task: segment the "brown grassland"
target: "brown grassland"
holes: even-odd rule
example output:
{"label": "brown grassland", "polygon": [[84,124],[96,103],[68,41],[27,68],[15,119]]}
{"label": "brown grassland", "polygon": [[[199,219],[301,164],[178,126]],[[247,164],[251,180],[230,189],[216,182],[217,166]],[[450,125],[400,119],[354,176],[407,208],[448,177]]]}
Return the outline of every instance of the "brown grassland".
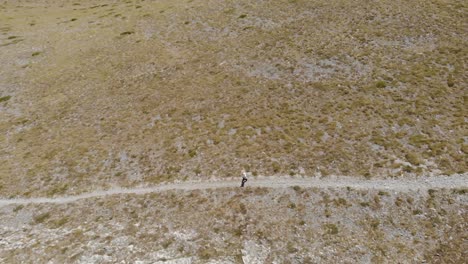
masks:
{"label": "brown grassland", "polygon": [[49,195],[81,192],[93,186],[105,187],[112,184],[128,186],[197,178],[226,177],[237,175],[244,169],[256,175],[341,175],[375,177],[402,177],[406,175],[449,174],[466,172],[467,132],[466,119],[467,7],[465,1],[377,1],[345,0],[220,1],[0,1],[0,191],[7,196]]}
{"label": "brown grassland", "polygon": [[[261,176],[328,177],[332,175],[372,178],[409,178],[467,173],[468,133],[467,121],[468,3],[461,0],[279,0],[275,1],[217,0],[0,0],[0,198],[70,195],[113,186],[129,187],[153,185],[171,181],[223,179],[239,176],[242,170]],[[121,195],[87,199],[70,204],[0,205],[0,263],[307,263],[464,263],[467,258],[468,197],[465,188],[407,192],[370,190],[297,188],[253,188],[162,192],[143,195]]]}

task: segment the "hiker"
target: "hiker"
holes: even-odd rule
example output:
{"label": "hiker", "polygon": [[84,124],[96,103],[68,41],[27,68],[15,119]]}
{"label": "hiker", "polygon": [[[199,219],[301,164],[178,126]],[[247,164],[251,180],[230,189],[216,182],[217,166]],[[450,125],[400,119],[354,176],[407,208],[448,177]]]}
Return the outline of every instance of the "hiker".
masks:
{"label": "hiker", "polygon": [[244,174],[242,178],[242,179],[241,187],[245,187],[244,186],[247,181],[247,178],[245,172],[244,173]]}

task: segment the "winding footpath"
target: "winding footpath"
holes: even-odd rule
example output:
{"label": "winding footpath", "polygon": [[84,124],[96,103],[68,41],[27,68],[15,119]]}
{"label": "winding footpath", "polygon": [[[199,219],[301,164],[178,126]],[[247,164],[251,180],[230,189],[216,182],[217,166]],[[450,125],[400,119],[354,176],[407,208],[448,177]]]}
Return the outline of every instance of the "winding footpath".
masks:
{"label": "winding footpath", "polygon": [[[468,173],[447,176],[423,177],[411,179],[372,179],[368,180],[356,178],[348,177],[306,178],[290,177],[264,177],[250,178],[246,184],[247,188],[252,187],[283,188],[298,186],[302,188],[332,188],[336,189],[345,188],[349,188],[361,190],[383,190],[401,192],[426,191],[430,189],[457,189],[468,188]],[[240,178],[235,180],[231,179],[227,180],[209,181],[191,181],[159,185],[150,187],[124,188],[114,188],[107,190],[100,190],[73,196],[67,196],[48,198],[44,197],[32,198],[0,199],[0,206],[26,204],[41,204],[45,203],[56,204],[61,204],[72,203],[84,199],[104,197],[108,196],[129,194],[140,195],[150,193],[155,193],[173,190],[198,190],[240,187]]]}

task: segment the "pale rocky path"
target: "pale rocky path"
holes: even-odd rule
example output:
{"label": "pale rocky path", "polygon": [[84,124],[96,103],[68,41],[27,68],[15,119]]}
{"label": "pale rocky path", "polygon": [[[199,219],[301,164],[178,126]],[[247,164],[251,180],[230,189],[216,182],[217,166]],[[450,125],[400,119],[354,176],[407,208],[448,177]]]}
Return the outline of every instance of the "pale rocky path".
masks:
{"label": "pale rocky path", "polygon": [[[449,189],[468,188],[468,173],[446,176],[424,177],[409,179],[374,179],[368,180],[349,177],[308,178],[290,177],[264,177],[250,178],[246,184],[246,187],[286,188],[287,187],[299,186],[303,188],[313,187],[318,188],[350,188],[362,190],[382,190],[402,192],[419,191],[426,191],[430,189],[440,189],[444,188]],[[151,187],[123,188],[114,188],[107,190],[100,190],[78,195],[49,198],[29,198],[7,199],[0,199],[0,206],[16,204],[39,204],[46,203],[59,204],[72,203],[82,199],[110,196],[110,195],[133,194],[138,195],[150,193],[164,192],[170,190],[193,190],[214,189],[236,187],[240,187],[240,178],[235,180],[231,179],[214,181],[191,181],[159,185]]]}

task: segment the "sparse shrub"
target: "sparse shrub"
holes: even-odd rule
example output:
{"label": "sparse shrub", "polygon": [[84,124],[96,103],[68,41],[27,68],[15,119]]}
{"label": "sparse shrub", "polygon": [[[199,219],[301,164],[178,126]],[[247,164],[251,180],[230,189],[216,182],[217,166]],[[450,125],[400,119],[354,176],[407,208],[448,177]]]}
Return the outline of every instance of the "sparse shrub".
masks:
{"label": "sparse shrub", "polygon": [[247,214],[247,210],[244,204],[242,203],[240,203],[239,206],[240,213],[244,215]]}
{"label": "sparse shrub", "polygon": [[122,36],[130,35],[136,33],[133,31],[126,31],[119,34]]}
{"label": "sparse shrub", "polygon": [[207,260],[212,258],[216,256],[217,254],[216,250],[212,247],[205,247],[201,249],[199,253],[199,257],[204,260]]}
{"label": "sparse shrub", "polygon": [[297,252],[299,250],[295,248],[292,242],[288,242],[287,245],[287,249],[288,253],[292,254]]}
{"label": "sparse shrub", "polygon": [[327,208],[326,207],[324,214],[325,212],[325,215],[328,219],[331,215],[331,211]]}
{"label": "sparse shrub", "polygon": [[162,247],[166,249],[167,248],[174,242],[174,238],[170,238],[166,240],[161,244],[162,246]]}
{"label": "sparse shrub", "polygon": [[374,196],[374,201],[377,205],[380,204],[380,200],[381,201],[379,196],[375,195],[377,196]]}
{"label": "sparse shrub", "polygon": [[413,152],[406,154],[405,157],[409,163],[410,162],[412,164],[417,166],[421,164],[422,162],[418,154]]}
{"label": "sparse shrub", "polygon": [[13,212],[17,212],[23,208],[24,208],[24,205],[20,205],[16,206],[13,210]]}
{"label": "sparse shrub", "polygon": [[414,201],[414,199],[412,197],[408,197],[406,200],[408,204],[412,204]]}
{"label": "sparse shrub", "polygon": [[376,82],[376,87],[379,88],[385,88],[386,86],[386,82],[382,80]]}
{"label": "sparse shrub", "polygon": [[336,206],[346,206],[348,205],[346,199],[339,197],[341,198],[335,199],[333,201]]}
{"label": "sparse shrub", "polygon": [[247,15],[245,14],[243,14],[238,17],[241,18],[241,19],[247,17]]}
{"label": "sparse shrub", "polygon": [[368,202],[360,202],[359,204],[363,207],[369,207],[370,205],[370,203]]}
{"label": "sparse shrub", "polygon": [[322,168],[324,167],[320,168],[320,171],[321,175],[325,177],[331,174],[331,172],[326,168]]}
{"label": "sparse shrub", "polygon": [[275,173],[276,173],[280,172],[281,168],[280,164],[277,162],[273,162],[272,166],[274,174]]}
{"label": "sparse shrub", "polygon": [[398,196],[395,200],[395,205],[399,207],[400,206],[403,204],[403,200],[399,197]]}
{"label": "sparse shrub", "polygon": [[48,212],[44,213],[38,215],[34,217],[34,222],[39,224],[44,222],[44,221],[50,217],[50,213]]}
{"label": "sparse shrub", "polygon": [[412,135],[409,139],[409,143],[414,146],[419,147],[430,142],[430,140],[425,136],[421,134],[416,134],[418,135]]}
{"label": "sparse shrub", "polygon": [[53,196],[58,194],[62,194],[65,193],[68,188],[68,184],[58,184],[51,188],[47,193],[49,196]]}
{"label": "sparse shrub", "polygon": [[195,149],[190,149],[188,152],[189,156],[192,158],[196,156],[197,154],[197,150]]}
{"label": "sparse shrub", "polygon": [[375,218],[376,219],[372,219],[370,222],[370,226],[374,229],[377,229],[380,224],[380,223],[379,219]]}
{"label": "sparse shrub", "polygon": [[449,75],[447,79],[447,84],[449,87],[453,87],[455,84],[455,83],[454,79],[452,75]]}
{"label": "sparse shrub", "polygon": [[389,196],[389,193],[385,191],[380,191],[379,190],[378,195],[383,196]]}
{"label": "sparse shrub", "polygon": [[58,228],[62,226],[68,222],[69,221],[67,217],[64,217],[60,219],[55,221],[54,224],[56,228]]}
{"label": "sparse shrub", "polygon": [[467,188],[463,188],[461,189],[454,189],[453,191],[455,194],[459,194],[463,195],[468,193],[468,189]]}
{"label": "sparse shrub", "polygon": [[241,236],[243,232],[241,227],[239,227],[235,229],[234,232],[234,236],[239,237]]}
{"label": "sparse shrub", "polygon": [[413,212],[413,215],[418,215],[422,214],[422,211],[420,209],[417,209],[413,210],[412,214]]}
{"label": "sparse shrub", "polygon": [[369,170],[365,169],[363,172],[363,176],[367,179],[370,179],[372,176]]}
{"label": "sparse shrub", "polygon": [[0,97],[0,103],[3,102],[7,101],[12,97],[10,96],[3,96],[5,97]]}
{"label": "sparse shrub", "polygon": [[407,166],[407,165],[403,167],[403,171],[406,172],[411,173],[409,172],[413,172],[413,168],[411,166]]}
{"label": "sparse shrub", "polygon": [[41,52],[33,52],[32,55],[33,57],[37,56],[41,54]]}
{"label": "sparse shrub", "polygon": [[325,233],[331,235],[335,235],[339,233],[338,228],[335,224],[331,224],[329,223],[324,225]]}
{"label": "sparse shrub", "polygon": [[461,149],[462,152],[466,154],[468,154],[468,144],[462,144]]}

